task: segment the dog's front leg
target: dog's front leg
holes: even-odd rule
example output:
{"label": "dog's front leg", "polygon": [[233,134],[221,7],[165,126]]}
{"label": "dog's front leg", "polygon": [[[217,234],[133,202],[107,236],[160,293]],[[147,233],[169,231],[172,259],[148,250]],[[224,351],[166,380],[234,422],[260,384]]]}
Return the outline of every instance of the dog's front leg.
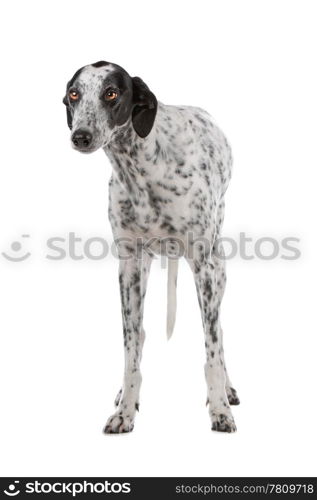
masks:
{"label": "dog's front leg", "polygon": [[139,395],[142,377],[140,371],[140,363],[144,341],[143,318],[143,311],[144,299],[146,291],[147,279],[151,262],[151,258],[146,255],[141,259],[131,255],[129,259],[125,260],[120,260],[119,273],[124,342],[125,358],[124,376],[122,389],[118,395],[117,408],[116,412],[108,419],[105,429],[105,433],[119,433],[128,432],[133,430],[135,414],[139,406]]}

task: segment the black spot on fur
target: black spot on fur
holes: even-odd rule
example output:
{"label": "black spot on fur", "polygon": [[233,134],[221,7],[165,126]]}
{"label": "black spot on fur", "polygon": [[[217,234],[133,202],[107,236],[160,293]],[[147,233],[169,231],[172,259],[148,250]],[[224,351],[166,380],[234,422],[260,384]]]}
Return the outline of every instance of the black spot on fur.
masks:
{"label": "black spot on fur", "polygon": [[99,61],[97,62],[92,64],[92,66],[98,68],[100,67],[109,65],[111,63],[104,61]]}

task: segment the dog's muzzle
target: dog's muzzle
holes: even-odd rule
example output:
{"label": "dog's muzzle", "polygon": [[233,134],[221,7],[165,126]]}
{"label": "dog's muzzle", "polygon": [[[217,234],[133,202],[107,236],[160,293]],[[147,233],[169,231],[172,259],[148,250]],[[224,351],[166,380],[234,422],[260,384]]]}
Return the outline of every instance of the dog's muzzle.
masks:
{"label": "dog's muzzle", "polygon": [[71,138],[72,142],[76,148],[83,150],[88,149],[90,146],[92,142],[92,134],[88,131],[83,129],[79,129],[73,133]]}

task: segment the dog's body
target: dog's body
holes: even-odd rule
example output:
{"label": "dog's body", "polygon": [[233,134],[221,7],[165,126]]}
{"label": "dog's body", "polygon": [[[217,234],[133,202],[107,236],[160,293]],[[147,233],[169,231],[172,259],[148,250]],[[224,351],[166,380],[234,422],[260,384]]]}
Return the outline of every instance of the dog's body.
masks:
{"label": "dog's body", "polygon": [[[182,106],[167,106],[159,102],[140,78],[132,78],[119,66],[103,62],[80,69],[68,84],[66,99],[68,123],[73,130],[72,140],[77,150],[91,152],[102,146],[114,168],[109,186],[109,217],[120,257],[119,281],[121,294],[125,355],[125,368],[123,386],[116,399],[117,411],[108,420],[105,431],[111,433],[133,430],[135,413],[139,405],[139,393],[141,382],[140,365],[144,336],[142,320],[144,298],[153,253],[165,253],[169,258],[168,298],[169,302],[167,328],[169,337],[175,324],[177,258],[183,255],[189,263],[194,274],[203,321],[207,359],[205,369],[208,391],[208,400],[213,430],[232,432],[236,430],[229,404],[240,403],[225,370],[219,312],[225,284],[224,260],[215,249],[215,241],[219,238],[224,215],[224,195],[230,179],[232,161],[230,148],[224,136],[205,111],[198,108]],[[75,102],[70,102],[75,95]]]}

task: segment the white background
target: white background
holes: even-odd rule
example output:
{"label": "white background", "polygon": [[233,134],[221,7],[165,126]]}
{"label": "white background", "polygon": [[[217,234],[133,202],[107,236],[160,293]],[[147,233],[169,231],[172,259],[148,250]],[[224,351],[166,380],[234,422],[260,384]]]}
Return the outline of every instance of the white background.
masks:
{"label": "white background", "polygon": [[[0,255],[1,387],[1,475],[180,476],[316,475],[316,220],[316,82],[316,1],[228,1],[108,1],[44,2],[28,0],[2,3],[0,16],[1,70],[1,165],[0,176],[1,252],[15,256],[9,245],[18,240],[32,256],[17,264]],[[238,430],[234,436],[212,432],[205,403],[204,356],[203,334],[193,281],[186,264],[181,265],[178,294],[179,305],[175,335],[168,344],[165,335],[166,273],[157,261],[153,267],[146,303],[145,324],[147,335],[142,366],[143,380],[140,409],[133,434],[117,436],[103,436],[102,428],[113,409],[113,400],[121,383],[123,364],[121,324],[116,259],[48,261],[44,242],[51,236],[66,237],[71,230],[85,240],[93,235],[112,240],[107,215],[107,197],[110,166],[102,151],[86,157],[71,150],[62,99],[67,81],[80,66],[103,59],[115,62],[146,81],[158,98],[165,103],[198,105],[208,109],[223,129],[232,145],[234,157],[234,174],[227,196],[225,235],[235,237],[242,231],[255,238],[292,236],[300,238],[301,257],[298,261],[233,259],[228,262],[228,284],[222,311],[228,369],[240,396],[242,406],[233,408]]]}

